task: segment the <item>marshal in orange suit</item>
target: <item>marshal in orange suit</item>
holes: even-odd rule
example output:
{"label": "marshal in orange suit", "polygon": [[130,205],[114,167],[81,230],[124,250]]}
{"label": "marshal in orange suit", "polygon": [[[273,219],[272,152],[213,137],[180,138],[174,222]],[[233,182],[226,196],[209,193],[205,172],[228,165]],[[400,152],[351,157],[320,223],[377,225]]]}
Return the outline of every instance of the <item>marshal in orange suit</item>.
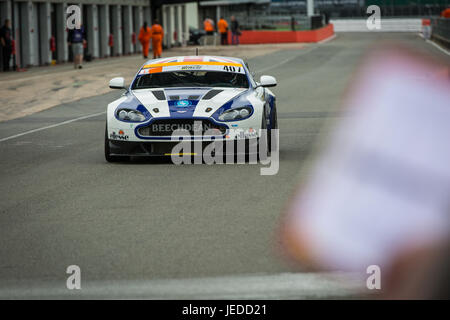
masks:
{"label": "marshal in orange suit", "polygon": [[164,31],[161,25],[159,25],[158,20],[154,20],[154,22],[151,28],[151,32],[153,51],[153,57],[154,59],[159,58],[161,58],[162,50],[162,44],[164,33]]}
{"label": "marshal in orange suit", "polygon": [[147,59],[149,50],[150,40],[152,36],[150,27],[148,27],[147,22],[144,22],[144,23],[143,27],[141,27],[138,39],[141,43],[143,50],[143,55],[145,59]]}

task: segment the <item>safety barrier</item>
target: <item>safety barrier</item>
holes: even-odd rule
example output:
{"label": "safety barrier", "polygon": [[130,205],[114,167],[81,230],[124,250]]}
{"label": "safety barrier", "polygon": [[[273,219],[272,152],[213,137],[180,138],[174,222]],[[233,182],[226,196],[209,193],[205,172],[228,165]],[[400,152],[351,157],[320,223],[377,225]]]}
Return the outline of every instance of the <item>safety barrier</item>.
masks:
{"label": "safety barrier", "polygon": [[434,41],[438,42],[447,48],[450,48],[450,18],[433,18],[431,20],[432,32],[431,36]]}
{"label": "safety barrier", "polygon": [[422,28],[422,18],[405,18],[403,17],[399,18],[385,17],[381,17],[381,28],[379,29],[372,30],[367,27],[367,19],[360,19],[362,18],[354,19],[331,19],[330,21],[334,26],[335,32],[421,32]]}
{"label": "safety barrier", "polygon": [[[273,31],[251,30],[243,30],[241,35],[239,38],[239,44],[257,44],[280,43],[303,42],[318,42],[326,39],[334,35],[334,29],[332,23],[324,27],[315,30],[295,31]],[[231,35],[229,32],[229,39],[229,43],[231,43]]]}

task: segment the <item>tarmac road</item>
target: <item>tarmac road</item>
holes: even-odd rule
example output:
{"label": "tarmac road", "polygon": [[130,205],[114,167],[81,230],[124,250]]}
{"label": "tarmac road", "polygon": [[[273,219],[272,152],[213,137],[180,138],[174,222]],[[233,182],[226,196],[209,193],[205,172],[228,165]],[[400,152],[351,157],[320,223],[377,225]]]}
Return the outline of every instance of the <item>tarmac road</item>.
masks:
{"label": "tarmac road", "polygon": [[[272,90],[276,93],[280,132],[280,167],[277,176],[260,176],[260,165],[188,165],[176,166],[170,163],[141,161],[112,164],[104,162],[103,149],[106,104],[122,94],[117,91],[58,106],[23,118],[0,123],[0,297],[42,297],[68,294],[65,288],[67,265],[81,266],[83,288],[96,287],[97,291],[81,290],[77,294],[98,297],[125,296],[159,298],[258,297],[327,297],[351,294],[361,284],[340,286],[334,275],[306,274],[283,258],[276,238],[282,211],[297,184],[308,177],[308,160],[318,136],[327,130],[327,122],[338,117],[339,102],[364,51],[380,39],[389,38],[441,57],[449,58],[414,34],[357,33],[353,34],[340,34],[332,41],[295,50],[287,50],[249,59],[250,68],[260,74],[270,74],[277,78],[279,85]],[[271,285],[286,283],[275,290]],[[258,283],[253,292],[248,288]],[[247,280],[251,283],[242,289]]]}

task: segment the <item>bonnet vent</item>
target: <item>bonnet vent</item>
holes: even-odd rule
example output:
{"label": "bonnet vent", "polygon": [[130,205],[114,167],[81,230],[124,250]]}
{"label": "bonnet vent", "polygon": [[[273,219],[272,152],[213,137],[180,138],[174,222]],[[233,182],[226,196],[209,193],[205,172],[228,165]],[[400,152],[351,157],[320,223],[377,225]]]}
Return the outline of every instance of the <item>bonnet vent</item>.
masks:
{"label": "bonnet vent", "polygon": [[163,90],[159,90],[155,91],[152,91],[152,92],[157,99],[160,100],[166,100],[166,98]]}
{"label": "bonnet vent", "polygon": [[203,96],[202,100],[208,100],[212,98],[224,90],[212,89]]}

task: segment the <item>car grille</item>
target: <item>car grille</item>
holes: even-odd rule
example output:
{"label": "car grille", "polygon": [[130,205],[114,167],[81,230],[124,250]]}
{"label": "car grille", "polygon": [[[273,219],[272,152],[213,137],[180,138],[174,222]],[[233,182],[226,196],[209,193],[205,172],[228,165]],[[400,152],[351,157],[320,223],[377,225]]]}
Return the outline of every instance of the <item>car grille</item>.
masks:
{"label": "car grille", "polygon": [[200,120],[192,119],[162,119],[160,120],[156,120],[147,126],[139,128],[138,132],[141,136],[145,136],[149,137],[154,136],[160,137],[165,136],[171,136],[174,131],[178,129],[183,129],[189,131],[190,135],[198,135],[201,129],[202,136],[206,130],[216,129],[216,132],[214,135],[222,135],[226,133],[227,127],[223,125],[219,125],[209,120],[205,119]]}

